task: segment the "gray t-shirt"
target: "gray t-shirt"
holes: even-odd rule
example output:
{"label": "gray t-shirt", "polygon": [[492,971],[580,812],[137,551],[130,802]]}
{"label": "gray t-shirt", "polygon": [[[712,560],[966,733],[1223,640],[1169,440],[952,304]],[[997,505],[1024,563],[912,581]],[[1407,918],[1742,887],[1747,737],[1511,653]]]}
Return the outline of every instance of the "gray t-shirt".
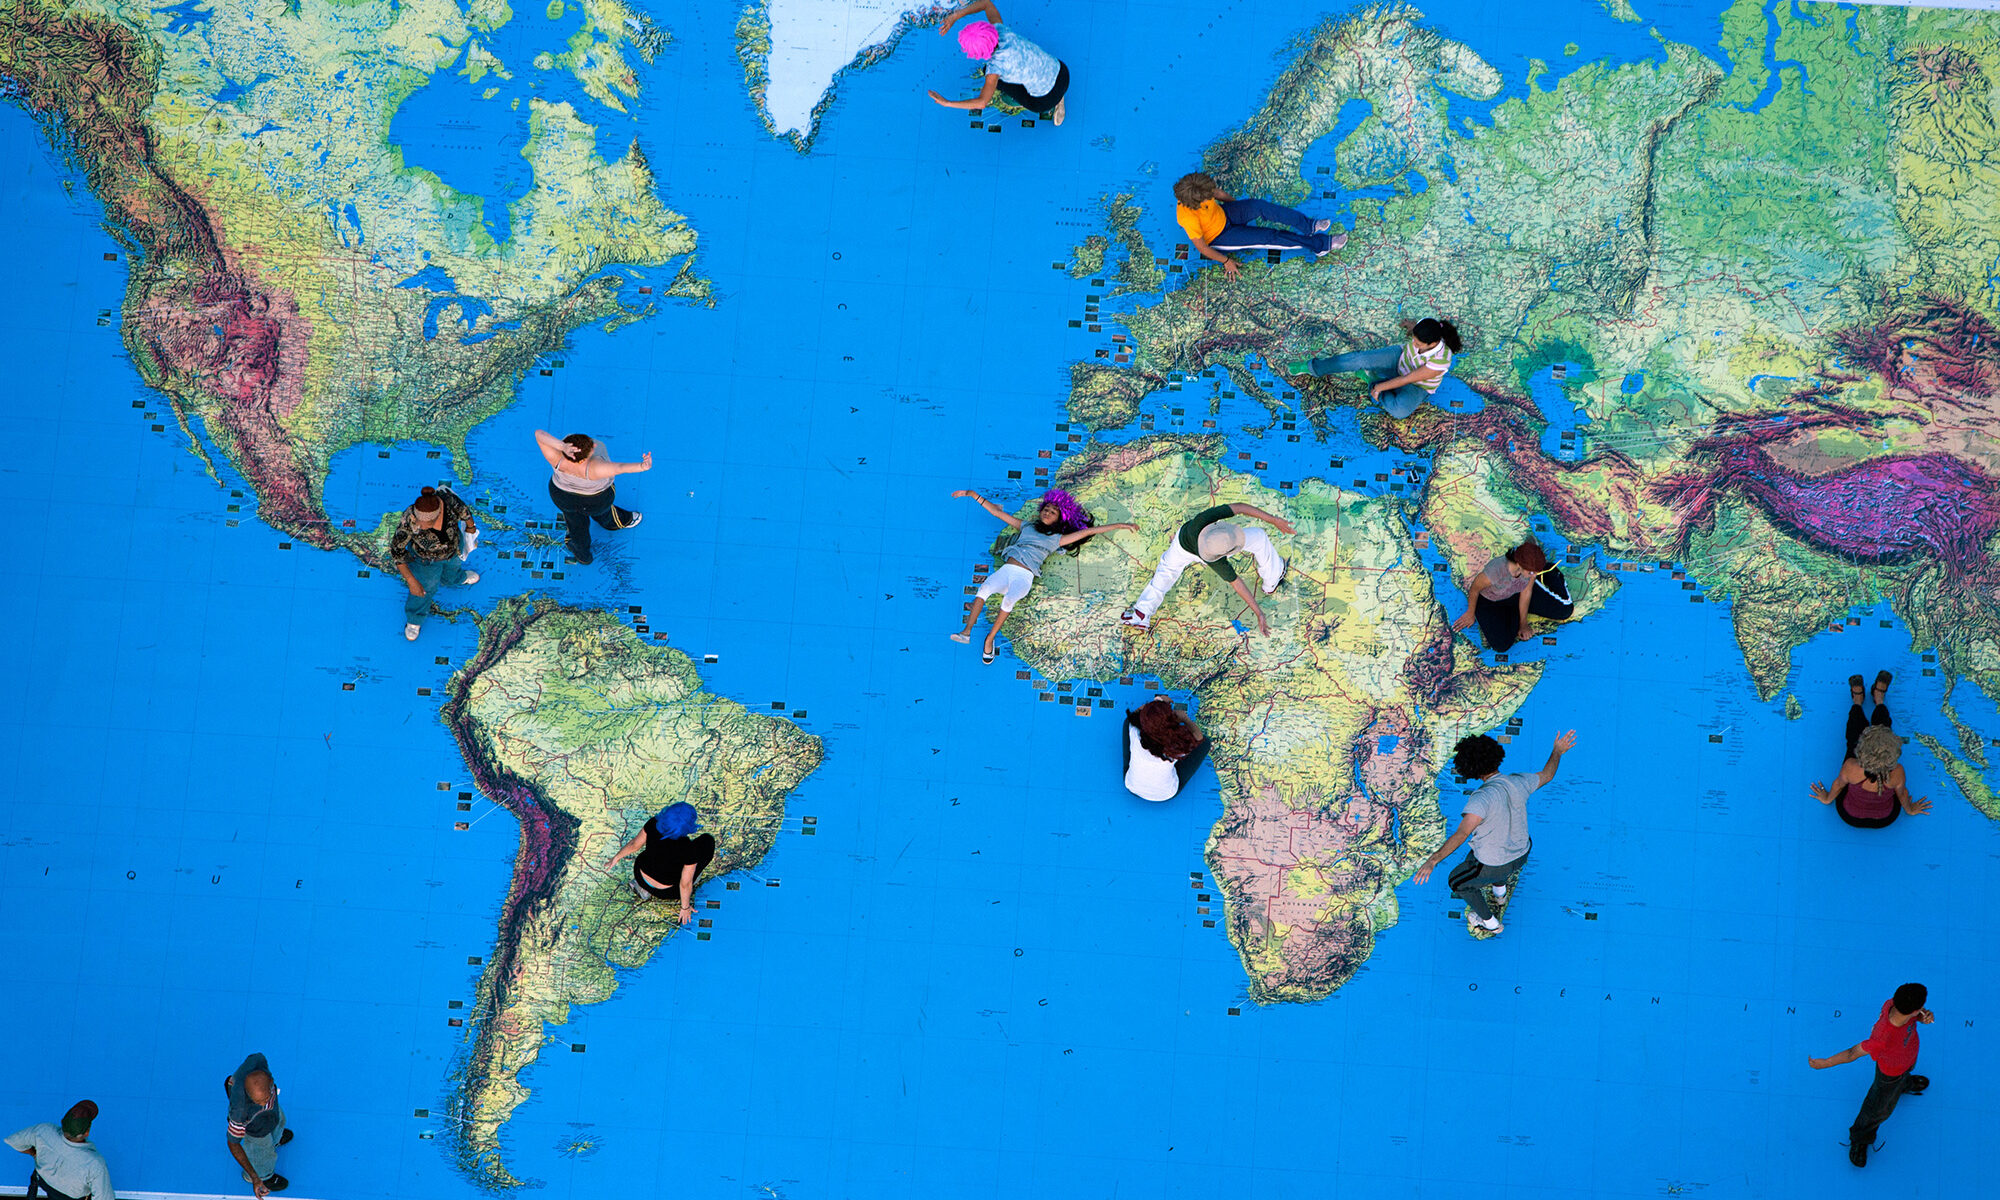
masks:
{"label": "gray t-shirt", "polygon": [[1539,774],[1498,774],[1467,798],[1461,812],[1481,819],[1469,838],[1471,850],[1478,861],[1489,866],[1505,865],[1527,853],[1531,840],[1527,829],[1526,800],[1540,785]]}
{"label": "gray t-shirt", "polygon": [[1062,533],[1042,533],[1031,524],[1024,524],[1014,543],[1003,552],[1003,557],[1022,566],[1038,577],[1043,563],[1049,554],[1060,546]]}

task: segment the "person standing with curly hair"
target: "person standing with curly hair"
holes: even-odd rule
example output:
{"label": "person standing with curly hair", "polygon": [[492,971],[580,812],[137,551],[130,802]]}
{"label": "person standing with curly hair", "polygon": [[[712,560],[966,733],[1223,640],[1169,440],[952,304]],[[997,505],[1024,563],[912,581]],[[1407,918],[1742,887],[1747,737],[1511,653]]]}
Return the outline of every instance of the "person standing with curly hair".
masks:
{"label": "person standing with curly hair", "polygon": [[1526,803],[1528,796],[1554,779],[1561,757],[1576,745],[1574,730],[1559,735],[1543,768],[1535,774],[1499,774],[1505,749],[1490,736],[1480,735],[1460,740],[1455,747],[1454,768],[1462,778],[1481,780],[1482,786],[1465,800],[1457,830],[1413,874],[1414,883],[1425,884],[1436,866],[1468,840],[1472,843],[1467,857],[1448,874],[1451,892],[1464,902],[1468,931],[1477,936],[1498,934],[1504,929],[1484,892],[1490,886],[1493,905],[1506,905],[1510,879],[1524,866],[1533,842],[1527,828]]}
{"label": "person standing with curly hair", "polygon": [[1188,783],[1209,752],[1209,740],[1192,719],[1182,714],[1168,698],[1158,696],[1136,710],[1129,710],[1121,732],[1124,745],[1124,782],[1127,790],[1145,801],[1163,802],[1172,798]]}

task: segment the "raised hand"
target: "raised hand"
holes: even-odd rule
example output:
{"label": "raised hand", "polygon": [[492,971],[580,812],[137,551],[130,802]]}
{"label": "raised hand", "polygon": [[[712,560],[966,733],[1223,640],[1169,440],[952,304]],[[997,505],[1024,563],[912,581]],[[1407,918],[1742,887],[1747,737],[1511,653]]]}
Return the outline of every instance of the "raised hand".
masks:
{"label": "raised hand", "polygon": [[652,455],[648,452],[644,452],[642,456],[638,469],[642,471],[650,470],[652,463]]}
{"label": "raised hand", "polygon": [[1572,730],[1564,733],[1557,738],[1554,744],[1554,751],[1559,754],[1567,752],[1576,745],[1576,732]]}

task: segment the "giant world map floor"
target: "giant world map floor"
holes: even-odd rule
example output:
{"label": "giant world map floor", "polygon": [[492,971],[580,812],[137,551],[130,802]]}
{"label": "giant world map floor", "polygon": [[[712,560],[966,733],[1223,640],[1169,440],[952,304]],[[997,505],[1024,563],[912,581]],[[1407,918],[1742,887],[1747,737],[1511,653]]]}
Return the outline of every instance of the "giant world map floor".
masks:
{"label": "giant world map floor", "polygon": [[[297,1137],[279,1161],[301,1197],[658,1193],[695,1197],[1976,1196],[1987,1190],[2000,946],[1992,915],[2000,647],[2000,299],[2000,24],[1989,14],[1806,5],[1434,4],[1316,12],[1285,4],[1001,4],[1073,70],[1065,125],[932,106],[978,82],[922,15],[879,0],[717,6],[184,3],[22,0],[0,12],[8,452],[0,493],[17,522],[5,628],[0,913],[8,998],[0,1115],[18,1129],[88,1096],[120,1190],[241,1195],[214,1085],[252,1049],[269,1054]],[[1500,938],[1473,942],[1441,881],[1410,883],[1463,794],[1444,764],[1456,736],[1494,731],[1526,771],[1571,727],[1580,744],[1533,806],[1535,849]],[[1214,497],[1286,511],[1300,527],[1269,642],[1191,574],[1147,636],[1116,624],[1175,523]],[[1018,512],[1051,480],[1140,527],[1055,562],[987,665],[949,640],[998,525],[951,490],[973,486]],[[1190,272],[1168,187],[1204,163],[1230,186],[1341,219],[1353,236],[1326,260]],[[377,531],[420,485],[443,480],[482,508],[481,578],[408,644]],[[1562,552],[1587,610],[1501,661],[1448,632],[1469,568],[1529,529]],[[1935,807],[1878,832],[1848,829],[1807,793],[1837,765],[1848,675],[1888,668],[1914,790]],[[1469,334],[1435,410],[1390,427],[1341,382],[1296,387],[1270,364],[1393,340],[1399,320],[1436,313]],[[725,847],[695,927],[675,932],[598,868],[649,811],[694,797]],[[1882,999],[1909,978],[1931,986],[1925,1095],[1902,1103],[1865,1172],[1842,1149],[1869,1067],[1806,1068],[1864,1036]],[[586,430],[655,467],[618,485],[646,523],[565,564],[531,432]],[[1192,702],[1216,739],[1214,766],[1161,806],[1118,786],[1121,713],[1158,689]]]}

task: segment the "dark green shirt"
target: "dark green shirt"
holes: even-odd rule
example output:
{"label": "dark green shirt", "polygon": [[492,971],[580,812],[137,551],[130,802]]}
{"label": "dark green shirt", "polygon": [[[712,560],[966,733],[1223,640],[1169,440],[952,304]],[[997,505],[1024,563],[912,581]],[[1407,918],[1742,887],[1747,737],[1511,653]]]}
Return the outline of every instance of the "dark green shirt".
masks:
{"label": "dark green shirt", "polygon": [[[1182,549],[1191,554],[1199,555],[1198,543],[1201,533],[1210,525],[1234,516],[1233,505],[1219,505],[1203,511],[1184,523],[1178,533],[1178,542]],[[1233,582],[1239,577],[1225,557],[1206,564],[1224,581]]]}

